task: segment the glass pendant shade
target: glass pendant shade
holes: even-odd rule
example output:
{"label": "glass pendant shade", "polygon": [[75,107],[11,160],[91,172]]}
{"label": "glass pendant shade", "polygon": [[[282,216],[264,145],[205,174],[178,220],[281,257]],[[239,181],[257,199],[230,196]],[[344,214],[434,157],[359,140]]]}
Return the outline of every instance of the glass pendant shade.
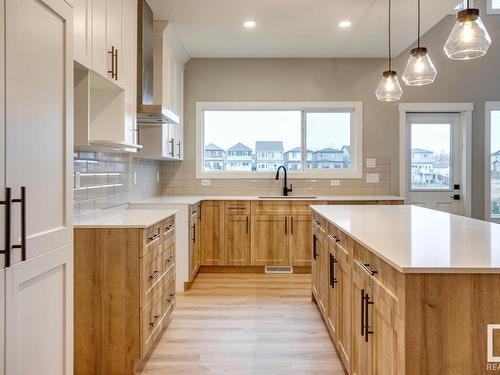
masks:
{"label": "glass pendant shade", "polygon": [[466,9],[457,13],[457,19],[444,47],[444,51],[449,58],[455,60],[467,60],[477,58],[485,55],[491,43],[491,39],[479,15],[479,9]]}
{"label": "glass pendant shade", "polygon": [[375,92],[376,96],[379,101],[385,101],[389,102],[396,101],[400,100],[403,92],[398,79],[396,71],[389,70],[383,72],[383,76]]}
{"label": "glass pendant shade", "polygon": [[437,75],[437,72],[425,47],[419,47],[411,50],[411,54],[402,77],[403,81],[409,86],[421,86],[431,84],[435,79]]}

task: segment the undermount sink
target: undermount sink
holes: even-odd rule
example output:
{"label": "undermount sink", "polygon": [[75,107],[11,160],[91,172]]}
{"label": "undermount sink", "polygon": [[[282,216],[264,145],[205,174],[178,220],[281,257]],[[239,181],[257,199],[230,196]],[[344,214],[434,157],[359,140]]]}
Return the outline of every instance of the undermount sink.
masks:
{"label": "undermount sink", "polygon": [[304,200],[313,199],[317,199],[317,197],[315,196],[260,196],[257,198],[262,199],[297,199]]}

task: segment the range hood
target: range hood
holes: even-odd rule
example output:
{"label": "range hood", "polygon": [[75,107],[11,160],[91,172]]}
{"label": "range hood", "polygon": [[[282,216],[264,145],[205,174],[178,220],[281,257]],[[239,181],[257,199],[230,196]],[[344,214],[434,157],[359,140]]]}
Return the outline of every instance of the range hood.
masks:
{"label": "range hood", "polygon": [[[137,109],[137,122],[139,126],[161,126],[167,124],[179,124],[180,119],[178,115],[160,103],[155,103],[154,86],[154,70],[162,69],[163,61],[162,53],[158,53],[156,57],[154,55],[154,48],[155,40],[153,24],[153,13],[145,0],[140,0],[138,6],[138,33],[137,76],[138,78],[137,91],[138,104]],[[161,93],[163,82],[160,83],[159,92]],[[154,59],[160,66],[154,67]],[[157,95],[160,99],[161,95]]]}

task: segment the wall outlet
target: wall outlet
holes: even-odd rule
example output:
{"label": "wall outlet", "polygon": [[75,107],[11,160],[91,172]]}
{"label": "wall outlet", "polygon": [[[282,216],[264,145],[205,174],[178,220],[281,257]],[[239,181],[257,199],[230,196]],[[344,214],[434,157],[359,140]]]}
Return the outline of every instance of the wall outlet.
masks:
{"label": "wall outlet", "polygon": [[341,184],[340,180],[330,180],[330,185],[333,186],[340,186]]}
{"label": "wall outlet", "polygon": [[135,172],[133,172],[133,183],[134,185],[137,184],[137,173]]}
{"label": "wall outlet", "polygon": [[202,186],[210,186],[211,184],[211,180],[202,180],[201,183]]}
{"label": "wall outlet", "polygon": [[370,173],[366,174],[366,183],[379,183],[379,174],[377,173]]}
{"label": "wall outlet", "polygon": [[156,173],[156,178],[157,184],[160,180],[160,173],[158,170]]}
{"label": "wall outlet", "polygon": [[374,158],[367,158],[366,161],[366,167],[369,168],[375,168],[376,166],[376,159]]}

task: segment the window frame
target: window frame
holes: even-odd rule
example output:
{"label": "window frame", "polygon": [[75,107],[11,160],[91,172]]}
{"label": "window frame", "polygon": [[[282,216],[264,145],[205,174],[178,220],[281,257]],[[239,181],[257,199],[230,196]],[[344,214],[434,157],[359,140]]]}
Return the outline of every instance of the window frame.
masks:
{"label": "window frame", "polygon": [[[351,112],[351,145],[351,167],[347,169],[334,169],[320,170],[308,169],[301,171],[289,171],[289,177],[296,179],[333,179],[359,179],[363,177],[362,170],[363,140],[363,105],[361,101],[354,102],[196,102],[196,134],[195,151],[196,179],[226,179],[230,178],[247,179],[273,178],[276,172],[260,172],[254,171],[250,172],[238,171],[206,172],[203,167],[204,159],[204,118],[203,114],[205,110],[254,111],[280,111],[293,110],[302,112],[301,121],[301,147],[304,151],[307,136],[306,121],[306,113],[313,112]],[[307,167],[307,152],[300,152],[302,167]]]}
{"label": "window frame", "polygon": [[500,8],[493,8],[492,1],[493,0],[487,0],[487,14],[490,15],[496,15],[500,14]]}
{"label": "window frame", "polygon": [[485,104],[485,140],[484,144],[485,156],[485,176],[484,180],[485,184],[485,195],[484,199],[485,203],[485,212],[484,216],[486,220],[498,223],[500,223],[500,215],[491,216],[491,170],[490,172],[491,156],[492,151],[491,148],[491,112],[496,111],[500,111],[500,101],[487,101]]}

